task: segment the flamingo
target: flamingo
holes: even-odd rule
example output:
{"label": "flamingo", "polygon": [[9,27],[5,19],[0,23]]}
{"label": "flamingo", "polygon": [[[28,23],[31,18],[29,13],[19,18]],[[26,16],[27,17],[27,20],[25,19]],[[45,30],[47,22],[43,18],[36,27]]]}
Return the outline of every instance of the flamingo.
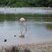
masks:
{"label": "flamingo", "polygon": [[[19,19],[21,23],[21,25],[22,25],[26,26],[24,24],[25,20],[25,19],[26,18],[22,17]],[[24,34],[22,29],[20,37],[23,38],[24,38]],[[22,28],[23,28],[23,27],[22,26]]]}

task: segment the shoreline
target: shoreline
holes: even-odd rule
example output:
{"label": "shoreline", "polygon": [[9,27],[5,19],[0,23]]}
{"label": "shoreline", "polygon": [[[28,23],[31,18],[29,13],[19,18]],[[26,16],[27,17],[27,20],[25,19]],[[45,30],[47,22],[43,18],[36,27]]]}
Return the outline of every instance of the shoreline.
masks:
{"label": "shoreline", "polygon": [[44,45],[48,44],[46,45],[52,44],[52,41],[46,41],[48,42],[43,42],[39,43],[41,42],[37,43],[39,42],[35,43],[31,43],[27,44],[29,43],[25,44],[17,44],[19,45],[15,44],[16,45],[12,44],[10,45],[8,42],[8,45],[4,44],[6,46],[1,45],[0,43],[0,46],[6,47],[5,46],[9,47],[7,46],[11,47],[10,46],[12,47],[13,46],[21,47],[26,46],[33,46],[40,45]]}
{"label": "shoreline", "polygon": [[30,52],[38,52],[36,51],[41,52],[39,51],[43,52],[42,51],[48,52],[46,51],[50,52],[51,51],[52,52],[52,40],[51,42],[47,42],[36,44],[27,44],[15,46],[10,46],[2,47],[4,46],[0,47],[0,51],[5,52],[9,52],[7,51],[12,52],[10,51],[14,52],[12,51],[17,52],[16,50],[23,51],[26,49],[26,50],[30,50]]}

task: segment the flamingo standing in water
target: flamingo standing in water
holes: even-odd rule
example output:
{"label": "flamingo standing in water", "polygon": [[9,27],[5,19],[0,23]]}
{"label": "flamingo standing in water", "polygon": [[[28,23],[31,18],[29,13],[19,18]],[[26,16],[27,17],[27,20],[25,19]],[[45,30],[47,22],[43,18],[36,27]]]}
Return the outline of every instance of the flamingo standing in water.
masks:
{"label": "flamingo standing in water", "polygon": [[25,23],[24,22],[26,21],[24,17],[22,17],[19,19],[21,24],[21,29],[20,27],[21,31],[20,33],[22,34],[18,37],[24,38],[24,35],[25,31],[24,33],[25,29]]}

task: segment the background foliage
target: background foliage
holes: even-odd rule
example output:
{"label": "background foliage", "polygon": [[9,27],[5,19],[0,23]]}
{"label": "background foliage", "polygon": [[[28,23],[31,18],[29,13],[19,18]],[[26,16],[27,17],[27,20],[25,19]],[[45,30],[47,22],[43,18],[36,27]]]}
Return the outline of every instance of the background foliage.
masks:
{"label": "background foliage", "polygon": [[4,6],[17,7],[52,7],[52,0],[0,0],[0,7]]}

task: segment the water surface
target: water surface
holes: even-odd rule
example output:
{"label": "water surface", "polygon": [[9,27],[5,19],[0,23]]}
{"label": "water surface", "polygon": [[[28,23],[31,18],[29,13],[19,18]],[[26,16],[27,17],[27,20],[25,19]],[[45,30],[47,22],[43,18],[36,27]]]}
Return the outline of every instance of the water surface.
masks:
{"label": "water surface", "polygon": [[[26,44],[37,43],[49,41],[52,41],[52,29],[48,27],[52,27],[52,24],[48,24],[40,23],[38,21],[36,24],[34,20],[30,20],[25,22],[26,23],[27,31],[27,33],[26,31],[24,35],[26,36],[23,38],[18,37],[22,34],[20,33],[21,27],[20,29],[21,26],[19,21],[10,21],[4,20],[6,21],[0,22],[0,45],[5,45],[3,44],[8,45],[14,45],[18,44],[16,45],[21,44]],[[4,42],[5,39],[7,39],[7,42]],[[16,35],[16,37],[13,36]]]}

